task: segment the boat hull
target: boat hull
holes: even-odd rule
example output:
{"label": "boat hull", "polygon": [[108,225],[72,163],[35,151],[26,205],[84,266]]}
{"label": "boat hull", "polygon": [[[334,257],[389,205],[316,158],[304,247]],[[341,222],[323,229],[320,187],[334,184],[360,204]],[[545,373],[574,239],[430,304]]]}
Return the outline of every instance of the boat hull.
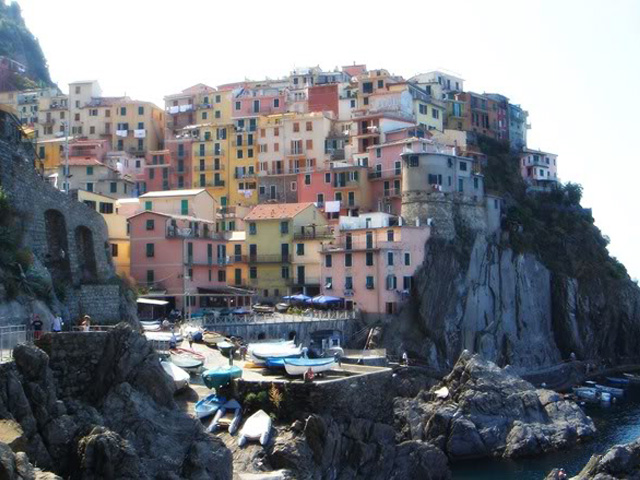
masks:
{"label": "boat hull", "polygon": [[208,370],[202,373],[202,379],[206,386],[211,389],[216,389],[228,385],[233,379],[242,377],[242,370],[236,366],[226,366]]}
{"label": "boat hull", "polygon": [[249,440],[258,440],[262,446],[267,446],[272,425],[272,421],[268,414],[266,414],[263,410],[259,410],[248,418],[240,431],[239,438],[239,445],[242,446]]}
{"label": "boat hull", "polygon": [[315,373],[319,373],[333,369],[337,364],[334,359],[284,359],[284,366],[288,375],[295,376],[304,375],[310,368]]}
{"label": "boat hull", "polygon": [[184,370],[171,362],[163,361],[161,364],[164,370],[172,379],[177,390],[181,390],[188,387],[190,381],[190,377],[189,373]]}
{"label": "boat hull", "polygon": [[220,397],[214,394],[208,396],[196,403],[195,408],[195,413],[198,418],[205,418],[216,413],[219,408],[226,403],[226,399],[224,397]]}

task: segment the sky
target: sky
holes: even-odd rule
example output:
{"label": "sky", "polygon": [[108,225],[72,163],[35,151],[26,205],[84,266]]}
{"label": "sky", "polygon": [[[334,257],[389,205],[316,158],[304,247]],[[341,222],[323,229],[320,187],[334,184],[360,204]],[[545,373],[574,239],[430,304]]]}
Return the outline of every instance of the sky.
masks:
{"label": "sky", "polygon": [[633,212],[640,206],[640,151],[633,143],[640,135],[640,75],[640,0],[486,0],[394,2],[350,1],[258,1],[228,2],[205,0],[19,0],[26,23],[39,40],[48,62],[53,80],[66,92],[69,81],[98,79],[105,96],[122,95],[163,105],[163,95],[176,93],[198,82],[213,86],[246,79],[279,78],[297,67],[320,65],[327,69],[358,62],[406,77],[441,68],[460,74],[465,80],[465,90],[503,94],[530,112],[529,146],[557,153],[560,180],[581,183],[584,188],[583,206],[592,208],[596,224],[611,239],[610,252],[625,264],[632,278],[640,278],[640,223]]}

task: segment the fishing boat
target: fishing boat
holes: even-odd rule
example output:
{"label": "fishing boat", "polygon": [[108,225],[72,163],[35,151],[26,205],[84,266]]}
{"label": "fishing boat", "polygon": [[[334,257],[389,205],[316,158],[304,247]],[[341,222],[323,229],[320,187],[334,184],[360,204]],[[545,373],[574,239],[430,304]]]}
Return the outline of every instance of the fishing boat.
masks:
{"label": "fishing boat", "polygon": [[258,440],[263,447],[267,445],[272,424],[272,420],[268,414],[262,410],[259,410],[247,419],[240,432],[239,436],[238,445],[241,447],[245,445],[249,440]]}
{"label": "fishing boat", "polygon": [[218,349],[224,356],[228,357],[232,354],[231,353],[236,346],[235,344],[226,340],[217,343],[217,347]]}
{"label": "fishing boat", "polygon": [[183,339],[182,333],[178,332],[173,333],[169,332],[160,331],[154,332],[150,331],[146,331],[144,335],[148,340],[153,341],[166,342],[170,342],[175,334],[176,343],[181,343]]}
{"label": "fishing boat", "polygon": [[302,346],[297,346],[292,342],[269,343],[261,344],[253,344],[249,346],[248,353],[251,361],[259,365],[265,365],[266,359],[269,358],[296,358],[302,355]]}
{"label": "fishing boat", "polygon": [[206,358],[204,357],[206,356],[192,349],[179,347],[178,348],[172,349],[171,352],[174,353],[182,355],[190,356],[196,359],[200,360],[204,362]]}
{"label": "fishing boat", "polygon": [[214,417],[207,430],[213,432],[220,428],[227,428],[230,435],[236,434],[241,418],[241,413],[242,409],[240,404],[234,399],[227,402],[219,408]]}
{"label": "fishing boat", "polygon": [[268,357],[265,361],[265,366],[270,369],[284,369],[285,365],[284,362],[284,358],[278,357]]}
{"label": "fishing boat", "polygon": [[636,383],[640,384],[640,375],[628,373],[623,373],[623,376],[628,379],[630,383],[632,383],[636,384]]}
{"label": "fishing boat", "polygon": [[182,352],[176,351],[178,349],[173,349],[170,353],[170,360],[176,365],[181,368],[188,370],[196,370],[203,366],[205,360]]}
{"label": "fishing boat", "polygon": [[612,377],[606,377],[606,380],[610,383],[616,385],[628,385],[630,381],[628,378]]}
{"label": "fishing boat", "polygon": [[161,325],[159,321],[150,321],[148,322],[144,321],[140,321],[140,323],[142,327],[145,332],[148,331],[152,332],[155,331],[160,331],[161,329]]}
{"label": "fishing boat", "polygon": [[284,363],[285,369],[288,375],[294,376],[298,375],[302,375],[310,369],[315,373],[318,373],[330,370],[335,367],[337,362],[334,358],[323,358],[317,359],[299,358],[295,359],[291,358],[285,358]]}
{"label": "fishing boat", "polygon": [[583,399],[591,400],[595,400],[598,396],[598,389],[591,387],[573,387],[573,391],[576,396]]}
{"label": "fishing boat", "polygon": [[166,361],[162,361],[161,364],[164,370],[172,379],[177,391],[187,387],[189,385],[190,377],[189,373],[184,370],[173,363]]}
{"label": "fishing boat", "polygon": [[220,407],[226,403],[226,399],[224,397],[220,397],[215,394],[211,394],[196,403],[195,408],[195,413],[198,418],[204,418],[211,415],[215,414]]}
{"label": "fishing boat", "polygon": [[232,366],[225,366],[208,369],[202,373],[202,378],[206,386],[211,389],[217,389],[230,383],[232,379],[239,378],[242,376],[242,369],[234,365]]}
{"label": "fishing boat", "polygon": [[610,393],[613,397],[617,397],[618,398],[623,396],[624,394],[624,390],[620,388],[618,388],[596,384],[595,389],[601,392],[606,392]]}
{"label": "fishing boat", "polygon": [[211,331],[205,331],[202,336],[202,340],[206,345],[210,347],[214,347],[220,342],[227,340],[225,336],[220,333]]}

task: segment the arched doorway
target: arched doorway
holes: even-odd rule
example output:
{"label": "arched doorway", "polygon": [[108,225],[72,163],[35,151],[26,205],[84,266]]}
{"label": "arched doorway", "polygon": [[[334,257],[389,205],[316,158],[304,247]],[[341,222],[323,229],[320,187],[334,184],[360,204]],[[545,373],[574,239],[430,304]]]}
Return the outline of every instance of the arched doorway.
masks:
{"label": "arched doorway", "polygon": [[75,240],[78,259],[78,264],[82,281],[93,281],[97,279],[97,270],[92,230],[85,226],[78,226],[75,231]]}
{"label": "arched doorway", "polygon": [[44,213],[45,221],[45,227],[47,246],[47,250],[45,258],[45,265],[49,270],[54,281],[61,282],[67,282],[71,280],[71,273],[69,257],[68,236],[65,217],[60,211],[53,209],[49,209]]}

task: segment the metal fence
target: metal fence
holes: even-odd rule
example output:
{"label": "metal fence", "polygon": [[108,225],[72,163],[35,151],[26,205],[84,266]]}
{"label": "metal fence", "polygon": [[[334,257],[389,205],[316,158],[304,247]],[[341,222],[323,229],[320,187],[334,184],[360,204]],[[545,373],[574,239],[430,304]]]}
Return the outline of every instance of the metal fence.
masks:
{"label": "metal fence", "polygon": [[11,361],[13,358],[13,350],[16,345],[26,343],[33,342],[33,337],[34,333],[32,330],[28,330],[25,325],[10,325],[0,327],[0,363]]}
{"label": "metal fence", "polygon": [[356,312],[343,310],[333,310],[321,311],[313,310],[311,311],[298,314],[278,313],[253,314],[243,315],[208,315],[201,317],[192,318],[184,323],[201,328],[207,326],[238,324],[259,324],[290,323],[311,322],[337,320],[351,320],[356,318]]}

